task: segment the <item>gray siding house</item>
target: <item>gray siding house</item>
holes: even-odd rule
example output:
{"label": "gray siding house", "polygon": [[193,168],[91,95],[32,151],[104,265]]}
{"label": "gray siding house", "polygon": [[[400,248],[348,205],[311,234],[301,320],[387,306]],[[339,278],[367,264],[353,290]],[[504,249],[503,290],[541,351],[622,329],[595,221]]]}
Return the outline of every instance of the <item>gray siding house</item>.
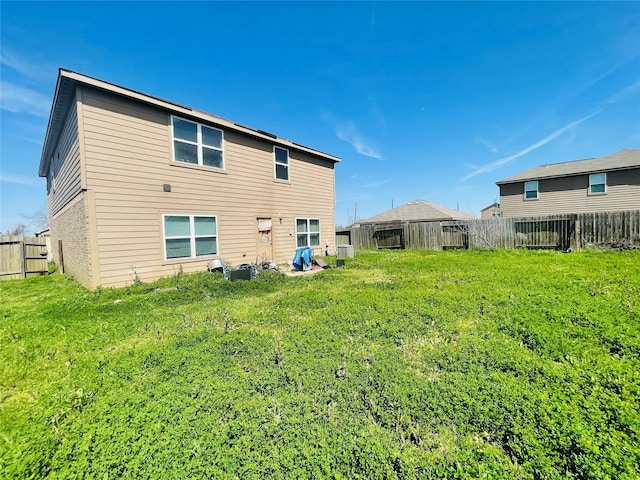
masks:
{"label": "gray siding house", "polygon": [[636,210],[640,210],[640,149],[626,149],[603,157],[538,166],[496,182],[500,190],[500,208],[503,217],[521,217],[594,212]]}

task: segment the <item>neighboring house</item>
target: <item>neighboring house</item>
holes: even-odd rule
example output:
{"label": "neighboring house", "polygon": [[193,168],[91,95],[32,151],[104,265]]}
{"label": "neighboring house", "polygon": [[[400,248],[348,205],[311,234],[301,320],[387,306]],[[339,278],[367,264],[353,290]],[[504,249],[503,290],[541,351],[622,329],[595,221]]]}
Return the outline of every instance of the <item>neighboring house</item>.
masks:
{"label": "neighboring house", "polygon": [[442,226],[441,222],[475,219],[472,215],[423,200],[417,199],[369,218],[359,221],[351,227],[349,235],[356,248],[435,248],[442,243],[442,230],[450,226]]}
{"label": "neighboring house", "polygon": [[127,285],[136,279],[148,281],[180,272],[204,271],[210,259],[221,258],[234,264],[266,260],[291,261],[298,246],[311,246],[318,255],[334,237],[334,213],[335,203],[334,166],[339,158],[206,113],[73,72],[60,69],[39,168],[39,175],[47,178],[47,185],[52,246],[55,261],[86,287]]}
{"label": "neighboring house", "polygon": [[576,213],[635,210],[640,209],[640,149],[626,149],[604,157],[538,166],[496,182],[500,189],[500,208],[504,217],[521,217]]}
{"label": "neighboring house", "polygon": [[40,237],[45,238],[47,253],[47,258],[48,262],[53,260],[53,256],[51,246],[51,234],[50,229],[51,228],[47,227],[39,231],[35,232],[35,237]]}
{"label": "neighboring house", "polygon": [[394,224],[408,222],[427,222],[457,220],[474,219],[474,216],[461,211],[452,209],[423,200],[417,199],[366,219],[357,221],[357,224],[361,225],[374,224],[378,225],[387,224]]}
{"label": "neighboring house", "polygon": [[495,202],[481,210],[481,219],[485,219],[498,218],[502,216],[502,213],[500,209],[500,203]]}

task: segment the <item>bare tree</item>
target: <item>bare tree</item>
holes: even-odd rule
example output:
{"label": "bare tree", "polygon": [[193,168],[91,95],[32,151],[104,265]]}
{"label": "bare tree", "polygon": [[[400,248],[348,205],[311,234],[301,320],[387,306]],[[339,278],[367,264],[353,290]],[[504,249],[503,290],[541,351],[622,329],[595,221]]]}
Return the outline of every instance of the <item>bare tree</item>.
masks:
{"label": "bare tree", "polygon": [[455,225],[455,229],[459,232],[468,236],[469,248],[482,248],[494,251],[499,247],[503,240],[503,222],[499,219],[477,219],[475,220],[467,220],[462,223]]}
{"label": "bare tree", "polygon": [[23,236],[25,230],[27,226],[25,224],[21,223],[12,229],[8,230],[7,230],[6,234],[10,236]]}
{"label": "bare tree", "polygon": [[500,219],[483,219],[479,220],[473,220],[469,222],[469,234],[475,241],[477,245],[488,249],[492,251],[496,249],[502,243],[504,234],[503,229],[504,222]]}

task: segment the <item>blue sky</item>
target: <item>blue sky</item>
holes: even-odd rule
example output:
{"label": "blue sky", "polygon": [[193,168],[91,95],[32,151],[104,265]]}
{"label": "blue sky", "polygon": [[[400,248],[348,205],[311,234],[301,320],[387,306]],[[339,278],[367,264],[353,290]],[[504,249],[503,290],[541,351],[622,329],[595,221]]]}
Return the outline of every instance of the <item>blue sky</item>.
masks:
{"label": "blue sky", "polygon": [[365,218],[418,197],[475,214],[499,196],[495,181],[536,165],[607,155],[624,148],[640,148],[640,2],[588,3],[438,3],[332,2],[312,3],[170,2],[112,3],[0,2],[0,7],[1,116],[0,121],[0,231],[4,232],[46,207],[45,181],[36,175],[58,68],[65,68],[202,110],[341,157],[336,169],[336,221],[344,226],[355,216]]}

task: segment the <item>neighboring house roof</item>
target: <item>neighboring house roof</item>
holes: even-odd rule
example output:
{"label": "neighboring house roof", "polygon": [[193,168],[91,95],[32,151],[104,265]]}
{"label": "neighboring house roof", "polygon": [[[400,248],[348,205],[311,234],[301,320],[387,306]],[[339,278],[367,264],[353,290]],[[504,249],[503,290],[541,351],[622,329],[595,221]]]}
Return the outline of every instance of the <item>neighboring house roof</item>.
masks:
{"label": "neighboring house roof", "polygon": [[363,220],[358,221],[359,224],[413,221],[434,221],[445,220],[474,219],[474,216],[461,211],[455,210],[423,200],[417,199],[379,214]]}
{"label": "neighboring house roof", "polygon": [[607,156],[602,157],[559,163],[537,166],[496,182],[497,185],[549,178],[560,177],[617,170],[636,168],[640,168],[640,149],[625,149]]}
{"label": "neighboring house roof", "polygon": [[499,208],[500,206],[500,204],[496,202],[495,202],[490,205],[482,209],[481,208],[481,212],[483,212],[492,208]]}
{"label": "neighboring house roof", "polygon": [[253,129],[208,113],[142,93],[107,82],[60,68],[41,157],[39,169],[39,176],[47,176],[48,164],[64,124],[65,117],[71,102],[75,101],[75,88],[77,84],[87,85],[158,107],[172,113],[196,120],[200,120],[224,128],[246,134],[252,137],[262,139],[276,145],[312,154],[337,163],[340,159],[332,155],[280,138],[273,134],[260,130]]}

